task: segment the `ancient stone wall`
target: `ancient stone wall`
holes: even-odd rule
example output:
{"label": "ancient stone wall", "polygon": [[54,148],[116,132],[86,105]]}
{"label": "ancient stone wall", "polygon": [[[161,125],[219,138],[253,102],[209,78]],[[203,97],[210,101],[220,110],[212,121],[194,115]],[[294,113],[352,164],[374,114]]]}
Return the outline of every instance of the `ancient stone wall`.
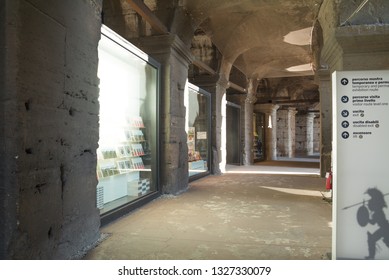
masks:
{"label": "ancient stone wall", "polygon": [[315,153],[319,153],[320,151],[320,130],[321,128],[320,119],[319,117],[315,117],[313,121],[314,121],[313,126],[313,152]]}
{"label": "ancient stone wall", "polygon": [[389,24],[389,4],[387,0],[377,0],[365,2],[364,0],[357,0],[351,1],[347,0],[338,1],[338,7],[340,24],[351,25],[364,25],[385,24]]}
{"label": "ancient stone wall", "polygon": [[308,150],[307,147],[307,131],[308,129],[307,124],[307,120],[306,115],[297,115],[296,118],[296,152],[301,155],[307,155]]}
{"label": "ancient stone wall", "polygon": [[296,120],[295,116],[297,112],[294,108],[289,108],[285,109],[279,109],[277,112],[277,157],[287,157],[291,158],[295,156],[296,144]]}
{"label": "ancient stone wall", "polygon": [[3,96],[0,102],[2,117],[1,139],[4,144],[1,151],[0,181],[1,191],[1,238],[1,257],[19,259],[66,259],[76,257],[85,249],[92,245],[99,237],[100,218],[96,205],[96,151],[98,140],[98,89],[97,66],[98,60],[97,47],[100,36],[100,18],[101,0],[66,1],[60,0],[44,1],[6,0],[0,9],[2,13],[1,20],[5,27],[5,49],[1,50],[1,57],[7,56],[6,64],[1,63],[1,69],[7,69],[0,76],[5,82],[0,85]]}
{"label": "ancient stone wall", "polygon": [[288,111],[286,110],[278,110],[277,113],[277,157],[286,157],[288,154],[288,141],[289,137],[288,132]]}

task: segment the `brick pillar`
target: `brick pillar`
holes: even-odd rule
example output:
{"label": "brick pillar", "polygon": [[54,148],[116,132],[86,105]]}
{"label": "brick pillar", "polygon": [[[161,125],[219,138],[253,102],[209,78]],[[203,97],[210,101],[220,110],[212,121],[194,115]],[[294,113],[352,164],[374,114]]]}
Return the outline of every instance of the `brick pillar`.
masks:
{"label": "brick pillar", "polygon": [[160,124],[160,176],[163,193],[177,194],[186,189],[188,185],[188,158],[187,137],[185,129],[185,122],[186,110],[184,105],[185,91],[187,87],[188,67],[192,60],[192,56],[189,49],[184,44],[177,35],[169,34],[139,38],[139,39],[132,42],[162,64],[162,79],[161,83],[162,89],[160,103],[161,115]]}
{"label": "brick pillar", "polygon": [[277,110],[279,107],[278,105],[270,104],[260,104],[255,106],[255,110],[256,110],[265,114],[265,142],[266,160],[277,160]]}

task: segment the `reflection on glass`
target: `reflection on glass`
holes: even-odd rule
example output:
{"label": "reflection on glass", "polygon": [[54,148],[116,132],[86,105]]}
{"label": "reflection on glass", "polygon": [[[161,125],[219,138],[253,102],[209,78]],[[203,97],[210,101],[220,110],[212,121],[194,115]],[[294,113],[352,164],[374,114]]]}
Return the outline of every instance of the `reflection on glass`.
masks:
{"label": "reflection on glass", "polygon": [[97,169],[98,182],[97,191],[97,205],[101,214],[128,203],[156,190],[157,146],[157,69],[107,36],[102,35],[99,47],[99,57],[98,76],[100,80],[100,94],[99,98],[100,108],[100,132],[99,147],[97,151],[98,158]]}
{"label": "reflection on glass", "polygon": [[209,117],[210,113],[209,109],[210,103],[210,95],[201,91],[193,86],[190,86],[186,101],[187,113],[187,123],[186,127],[188,151],[188,161],[189,177],[201,173],[208,172],[209,160],[209,140],[210,134],[209,127],[210,121]]}

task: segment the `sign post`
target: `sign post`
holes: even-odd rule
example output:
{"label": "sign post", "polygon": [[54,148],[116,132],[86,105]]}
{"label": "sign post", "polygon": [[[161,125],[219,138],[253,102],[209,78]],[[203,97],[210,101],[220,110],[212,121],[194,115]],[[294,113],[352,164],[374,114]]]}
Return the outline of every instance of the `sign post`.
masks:
{"label": "sign post", "polygon": [[333,95],[333,202],[333,247],[332,251],[333,259],[389,259],[389,120],[389,71],[350,71],[334,72],[332,77]]}

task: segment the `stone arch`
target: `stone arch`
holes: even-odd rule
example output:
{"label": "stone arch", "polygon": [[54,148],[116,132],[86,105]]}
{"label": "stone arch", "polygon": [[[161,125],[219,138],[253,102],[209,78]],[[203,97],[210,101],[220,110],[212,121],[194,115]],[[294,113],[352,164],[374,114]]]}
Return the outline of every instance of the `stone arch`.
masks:
{"label": "stone arch", "polygon": [[323,45],[324,41],[323,40],[323,31],[320,23],[319,20],[316,20],[312,31],[311,48],[311,49],[313,60],[312,66],[315,73],[319,70],[327,67],[325,62],[321,60],[321,52]]}

